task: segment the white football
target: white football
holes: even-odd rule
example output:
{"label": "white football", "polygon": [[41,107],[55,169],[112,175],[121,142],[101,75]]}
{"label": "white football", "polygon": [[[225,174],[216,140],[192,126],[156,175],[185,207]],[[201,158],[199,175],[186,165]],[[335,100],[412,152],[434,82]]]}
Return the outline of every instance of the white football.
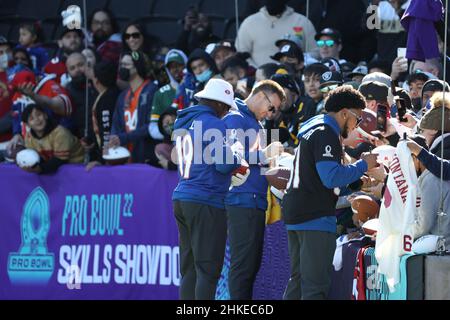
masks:
{"label": "white football", "polygon": [[284,191],[290,178],[291,173],[293,169],[293,164],[295,156],[287,153],[283,153],[277,157],[276,162],[277,166],[268,170],[266,177],[269,183],[271,192],[281,201],[285,193]]}
{"label": "white football", "polygon": [[103,155],[103,159],[104,159],[110,164],[125,164],[128,160],[130,156],[130,153],[128,149],[124,147],[120,146],[112,148],[108,149],[107,153]]}
{"label": "white football", "polygon": [[415,241],[414,242],[411,249],[416,254],[425,254],[435,252],[437,248],[437,244],[439,239],[439,236],[435,235],[426,235],[421,237]]}
{"label": "white football", "polygon": [[39,163],[40,159],[39,155],[35,150],[31,149],[26,149],[17,153],[16,158],[16,162],[18,166],[22,168],[27,167],[32,167]]}

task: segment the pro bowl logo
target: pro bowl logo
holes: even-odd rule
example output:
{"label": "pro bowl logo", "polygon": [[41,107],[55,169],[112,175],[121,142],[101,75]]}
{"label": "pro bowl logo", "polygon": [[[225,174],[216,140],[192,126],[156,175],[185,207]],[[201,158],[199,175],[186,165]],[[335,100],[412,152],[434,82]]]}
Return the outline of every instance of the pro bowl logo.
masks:
{"label": "pro bowl logo", "polygon": [[28,197],[23,208],[23,212],[21,220],[21,234],[22,242],[18,252],[13,252],[9,254],[7,267],[9,278],[12,284],[21,285],[45,285],[52,276],[54,268],[54,254],[47,251],[47,238],[50,227],[49,200],[47,195],[42,188],[38,187],[31,192]]}

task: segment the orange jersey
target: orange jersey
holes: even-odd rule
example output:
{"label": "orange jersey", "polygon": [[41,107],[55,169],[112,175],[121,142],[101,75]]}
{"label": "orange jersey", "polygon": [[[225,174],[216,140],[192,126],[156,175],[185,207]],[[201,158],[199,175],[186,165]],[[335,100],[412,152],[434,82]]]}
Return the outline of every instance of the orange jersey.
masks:
{"label": "orange jersey", "polygon": [[126,106],[125,104],[124,116],[126,132],[134,131],[137,127],[138,119],[138,114],[137,110],[139,102],[140,95],[143,89],[148,82],[149,81],[144,81],[137,89],[134,93],[129,89],[126,95],[125,100]]}

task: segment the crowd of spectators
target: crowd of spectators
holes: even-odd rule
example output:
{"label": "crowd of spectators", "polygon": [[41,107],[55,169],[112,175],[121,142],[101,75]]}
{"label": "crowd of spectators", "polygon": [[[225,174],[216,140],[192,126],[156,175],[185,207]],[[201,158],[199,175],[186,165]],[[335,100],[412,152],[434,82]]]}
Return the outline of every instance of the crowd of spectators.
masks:
{"label": "crowd of spectators", "polygon": [[[88,30],[64,28],[56,41],[59,48],[52,57],[42,45],[41,27],[38,22],[21,24],[19,40],[0,36],[0,142],[7,142],[6,150],[2,151],[1,159],[7,162],[8,156],[19,144],[37,150],[43,160],[39,168],[28,170],[40,173],[54,172],[65,163],[84,163],[89,167],[106,164],[102,156],[109,148],[124,146],[130,153],[129,163],[142,163],[171,170],[176,168],[169,157],[161,154],[159,144],[171,144],[170,138],[177,112],[196,103],[194,96],[211,78],[222,78],[231,83],[237,97],[245,99],[260,80],[272,79],[284,88],[287,98],[280,111],[263,121],[266,129],[280,129],[279,139],[288,150],[294,150],[298,143],[297,135],[303,123],[315,115],[324,113],[324,102],[329,92],[340,86],[347,85],[359,90],[367,101],[359,129],[349,133],[343,141],[348,161],[356,161],[363,152],[382,145],[396,146],[404,132],[423,135],[424,142],[416,155],[416,171],[419,176],[419,186],[423,191],[422,206],[435,206],[437,172],[429,169],[428,152],[439,156],[443,143],[445,159],[450,160],[450,124],[448,115],[445,120],[445,130],[441,129],[441,108],[450,108],[448,99],[439,99],[439,93],[450,88],[443,80],[443,34],[438,28],[427,31],[436,39],[436,50],[411,48],[417,59],[407,59],[396,49],[406,47],[408,39],[421,30],[411,22],[407,31],[400,20],[413,1],[408,0],[372,1],[311,1],[310,18],[297,12],[283,0],[248,1],[247,16],[241,23],[236,39],[222,39],[215,34],[209,17],[193,6],[186,11],[175,45],[169,46],[147,33],[139,21],[131,21],[120,31],[113,13],[102,8],[93,11],[88,21]],[[389,173],[387,167],[381,167],[369,174],[370,184],[365,190],[376,202],[381,199],[386,178]],[[386,130],[375,133],[374,125],[380,105],[387,108]],[[378,5],[376,15],[380,23],[379,28],[371,29],[365,24],[368,20],[367,7],[372,4]],[[397,109],[399,98],[407,105],[406,122],[400,122]],[[431,233],[435,225],[424,217],[419,234]],[[341,232],[355,226],[343,222]],[[446,193],[450,192],[450,182],[443,185]],[[425,216],[434,209],[419,211]]]}

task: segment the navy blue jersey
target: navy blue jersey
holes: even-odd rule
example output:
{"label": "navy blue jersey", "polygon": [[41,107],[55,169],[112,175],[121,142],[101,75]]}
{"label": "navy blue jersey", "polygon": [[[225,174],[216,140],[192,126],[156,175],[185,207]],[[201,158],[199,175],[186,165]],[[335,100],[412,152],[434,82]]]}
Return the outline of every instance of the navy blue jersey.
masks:
{"label": "navy blue jersey", "polygon": [[174,127],[175,131],[176,147],[180,180],[173,194],[173,200],[181,200],[201,203],[224,209],[224,198],[230,187],[231,177],[230,173],[241,165],[241,157],[233,152],[226,140],[225,122],[218,118],[213,109],[207,106],[197,105],[180,111]]}
{"label": "navy blue jersey", "polygon": [[259,164],[264,160],[261,150],[261,144],[264,140],[264,135],[261,134],[263,128],[243,100],[236,99],[236,103],[238,107],[239,111],[231,112],[224,117],[224,121],[227,129],[227,139],[232,144],[238,142],[244,147],[243,151],[245,159],[249,164],[250,174],[245,183],[238,187],[233,187],[229,192],[225,201],[227,205],[250,208],[257,208],[263,210],[267,210],[267,194],[268,182],[264,175],[261,174],[261,168]]}
{"label": "navy blue jersey", "polygon": [[291,175],[286,194],[283,199],[283,215],[286,225],[296,225],[314,221],[326,217],[330,217],[334,220],[330,228],[323,229],[313,224],[303,229],[328,231],[335,230],[335,208],[338,197],[335,193],[335,188],[345,188],[351,183],[359,179],[367,169],[367,163],[363,160],[359,160],[350,165],[342,165],[341,160],[343,152],[340,140],[340,128],[335,119],[328,115],[318,115],[306,122],[299,132],[299,144],[294,161],[294,169]]}

